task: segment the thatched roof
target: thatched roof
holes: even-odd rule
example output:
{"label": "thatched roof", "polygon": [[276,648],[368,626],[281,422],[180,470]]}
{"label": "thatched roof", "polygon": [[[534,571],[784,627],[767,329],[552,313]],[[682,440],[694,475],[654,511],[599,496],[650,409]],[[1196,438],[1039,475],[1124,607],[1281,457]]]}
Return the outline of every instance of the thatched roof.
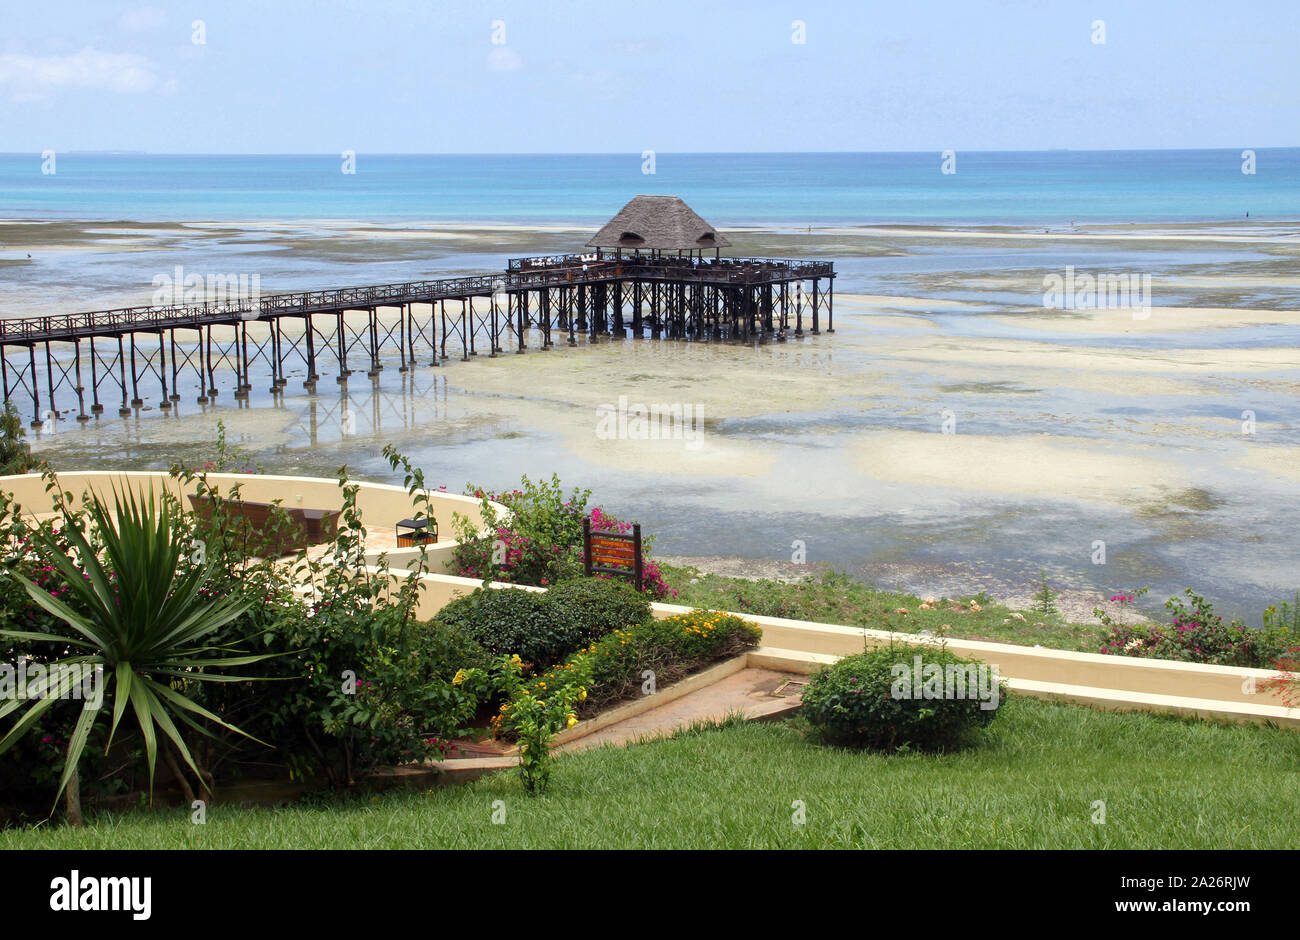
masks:
{"label": "thatched roof", "polygon": [[631,200],[602,228],[586,243],[586,247],[673,250],[690,250],[729,247],[731,243],[676,196],[638,195]]}

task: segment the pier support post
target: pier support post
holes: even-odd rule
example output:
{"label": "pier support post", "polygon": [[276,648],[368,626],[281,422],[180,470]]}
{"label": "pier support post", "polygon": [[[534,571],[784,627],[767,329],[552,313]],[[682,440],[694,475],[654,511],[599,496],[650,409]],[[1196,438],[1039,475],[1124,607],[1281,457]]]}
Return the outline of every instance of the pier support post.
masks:
{"label": "pier support post", "polygon": [[347,367],[347,346],[345,332],[345,311],[340,311],[337,315],[337,345],[338,351],[337,356],[338,360],[339,374],[336,378],[336,383],[345,384],[351,372]]}
{"label": "pier support post", "polygon": [[172,404],[169,394],[166,376],[167,370],[165,338],[161,329],[158,333],[159,351],[159,363],[158,372],[161,388],[161,397],[159,406],[161,410],[169,410]]}
{"label": "pier support post", "polygon": [[56,425],[59,415],[55,401],[54,386],[52,375],[52,356],[50,343],[47,339],[45,343],[45,354],[47,366],[47,385],[49,396],[49,411],[52,423]]}
{"label": "pier support post", "polygon": [[250,365],[247,350],[247,322],[241,320],[236,329],[237,382],[234,397],[238,400],[247,399],[251,386],[249,379]]}
{"label": "pier support post", "polygon": [[310,391],[315,392],[318,379],[316,368],[315,337],[310,313],[306,313],[303,318],[304,322],[307,359],[307,375],[304,381],[304,388]]}
{"label": "pier support post", "polygon": [[95,344],[95,337],[89,337],[89,343],[91,370],[91,384],[92,398],[91,415],[97,415],[103,413],[104,409],[98,398],[98,359]]}
{"label": "pier support post", "polygon": [[132,412],[128,406],[125,366],[126,360],[122,335],[117,334],[119,376],[120,386],[122,393],[122,397],[119,409],[119,416],[125,417],[130,416]]}
{"label": "pier support post", "polygon": [[135,333],[133,331],[130,335],[131,386],[132,394],[131,405],[134,409],[144,404],[143,399],[140,398],[138,390],[138,371],[136,361]]}
{"label": "pier support post", "polygon": [[84,389],[81,371],[81,343],[80,338],[75,338],[74,343],[75,369],[76,389],[78,400],[78,410],[77,421],[82,422],[90,421],[90,416],[85,412]]}
{"label": "pier support post", "polygon": [[172,379],[170,400],[174,402],[180,400],[178,377],[178,363],[176,351],[176,329],[170,330],[171,361],[172,363]]}
{"label": "pier support post", "polygon": [[33,416],[31,424],[31,428],[41,428],[42,422],[40,411],[39,384],[35,353],[35,342],[29,344],[29,354],[30,370],[33,405]]}
{"label": "pier support post", "polygon": [[367,377],[374,378],[378,376],[382,368],[379,362],[378,353],[378,336],[377,307],[370,307],[368,311],[370,367],[367,373]]}
{"label": "pier support post", "polygon": [[513,295],[517,327],[517,337],[518,343],[516,354],[523,354],[526,350],[526,336],[528,319],[527,315],[526,292],[520,292]]}

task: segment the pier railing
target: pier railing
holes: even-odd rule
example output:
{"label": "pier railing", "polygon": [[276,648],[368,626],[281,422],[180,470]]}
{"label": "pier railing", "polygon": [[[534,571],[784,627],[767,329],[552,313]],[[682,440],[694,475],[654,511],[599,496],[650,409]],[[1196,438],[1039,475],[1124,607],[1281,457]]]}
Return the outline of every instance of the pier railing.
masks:
{"label": "pier railing", "polygon": [[832,262],[757,258],[691,259],[622,257],[593,260],[592,256],[572,254],[538,259],[511,259],[507,272],[380,285],[270,294],[256,299],[238,298],[194,304],[152,305],[44,317],[0,319],[0,343],[64,340],[126,332],[192,328],[291,315],[303,315],[485,296],[518,290],[532,290],[629,279],[695,282],[718,285],[749,285],[834,276]]}

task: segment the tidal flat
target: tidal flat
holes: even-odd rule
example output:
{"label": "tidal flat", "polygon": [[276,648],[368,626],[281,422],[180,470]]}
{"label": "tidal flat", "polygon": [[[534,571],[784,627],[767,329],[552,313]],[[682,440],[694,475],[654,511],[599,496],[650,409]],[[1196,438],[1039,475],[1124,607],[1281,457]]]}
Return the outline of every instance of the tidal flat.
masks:
{"label": "tidal flat", "polygon": [[[789,562],[800,542],[808,561],[841,568],[864,580],[926,594],[1021,596],[1042,571],[1056,588],[1105,594],[1150,584],[1152,605],[1190,585],[1249,622],[1300,585],[1300,528],[1294,524],[1300,479],[1300,263],[1300,228],[1270,224],[1034,230],[901,227],[730,231],[736,253],[836,260],[835,330],[756,346],[620,338],[447,363],[401,375],[394,361],[373,381],[357,373],[344,385],[326,374],[313,395],[303,390],[301,368],[280,396],[255,377],[251,400],[234,402],[226,383],[214,404],[198,405],[188,387],[170,414],[151,407],[33,434],[36,450],[63,468],[158,467],[210,458],[217,424],[269,472],[333,475],[344,463],[358,477],[393,480],[381,448],[391,442],[422,466],[433,485],[497,487],[557,473],[566,485],[592,488],[594,502],[642,523],[660,554]],[[153,276],[174,269],[259,274],[262,292],[395,281],[500,269],[508,257],[575,249],[589,233],[565,227],[367,225],[308,221],[300,223],[0,223],[0,308],[6,316],[69,312],[149,301]],[[1149,310],[1045,309],[1042,282],[1066,269],[1151,275]],[[690,406],[696,419],[691,439],[607,439],[597,416],[624,397],[630,404]]]}

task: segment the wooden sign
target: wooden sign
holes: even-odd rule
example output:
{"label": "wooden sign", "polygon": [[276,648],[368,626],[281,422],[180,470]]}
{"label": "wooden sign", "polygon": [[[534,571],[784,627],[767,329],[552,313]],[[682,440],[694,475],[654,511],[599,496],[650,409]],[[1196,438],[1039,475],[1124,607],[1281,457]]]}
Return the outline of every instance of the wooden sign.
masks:
{"label": "wooden sign", "polygon": [[583,519],[584,553],[584,574],[589,577],[599,574],[606,574],[628,578],[638,591],[643,590],[643,566],[640,524],[634,524],[630,535],[591,530],[589,517]]}

